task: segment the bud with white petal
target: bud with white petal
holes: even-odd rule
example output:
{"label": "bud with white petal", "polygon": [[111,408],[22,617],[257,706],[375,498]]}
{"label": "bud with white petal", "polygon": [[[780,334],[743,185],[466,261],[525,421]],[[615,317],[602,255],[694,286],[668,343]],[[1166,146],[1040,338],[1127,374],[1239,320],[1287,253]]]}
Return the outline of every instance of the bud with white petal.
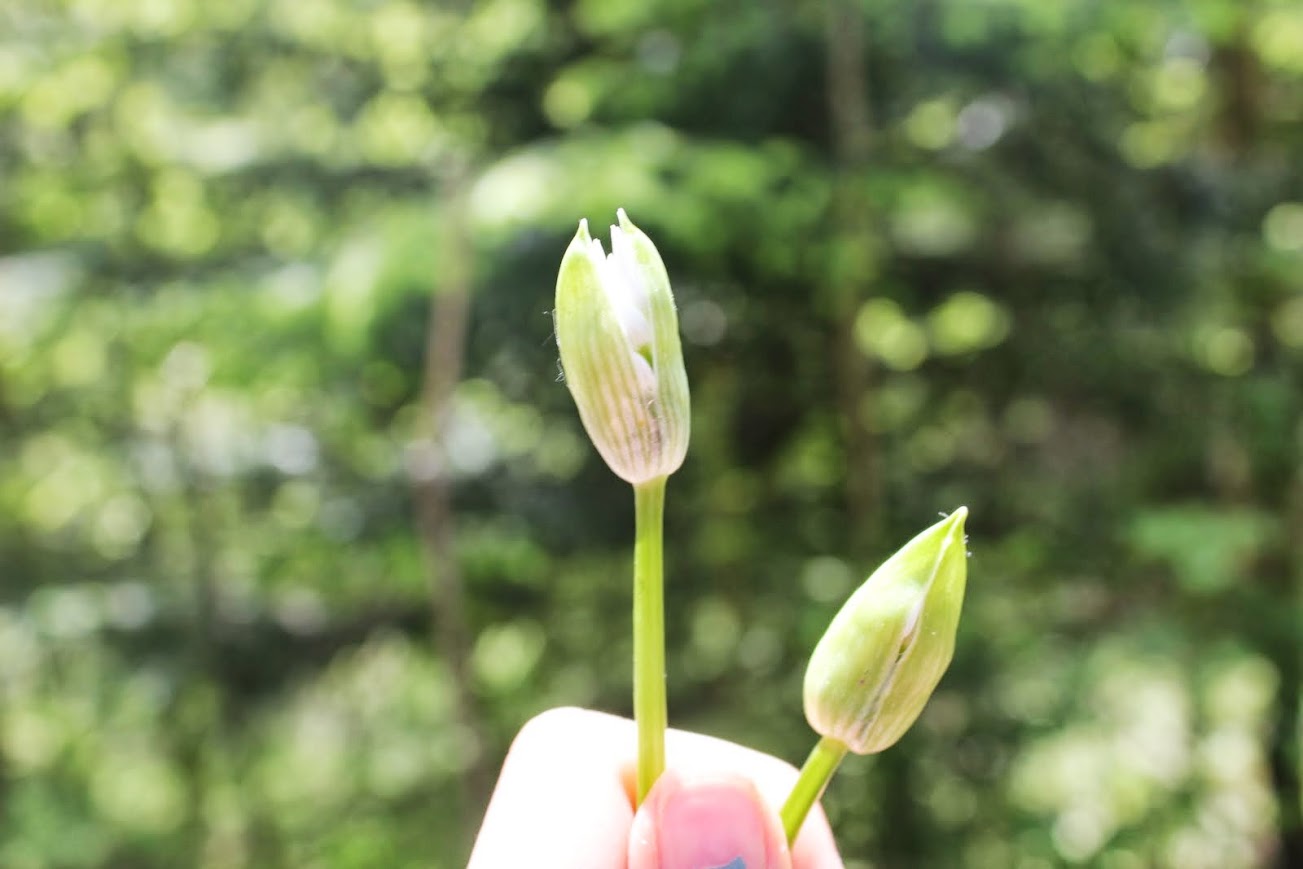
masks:
{"label": "bud with white petal", "polygon": [[681,466],[689,440],[690,402],[673,297],[665,268],[652,241],[632,223],[622,209],[618,211],[619,225],[611,227],[611,253],[605,256],[600,241],[591,238],[583,220],[561,263],[556,290],[555,327],[564,375],[588,435],[614,473],[634,485],[671,474]]}

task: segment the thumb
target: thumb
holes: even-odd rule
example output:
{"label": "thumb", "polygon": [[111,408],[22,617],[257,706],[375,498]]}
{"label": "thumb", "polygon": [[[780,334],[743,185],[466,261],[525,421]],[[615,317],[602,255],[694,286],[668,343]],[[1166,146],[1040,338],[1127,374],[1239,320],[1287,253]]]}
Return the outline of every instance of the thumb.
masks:
{"label": "thumb", "polygon": [[689,778],[667,771],[657,782],[635,816],[629,837],[629,869],[791,869],[791,860],[780,820],[749,780],[736,776],[714,776],[707,778]]}

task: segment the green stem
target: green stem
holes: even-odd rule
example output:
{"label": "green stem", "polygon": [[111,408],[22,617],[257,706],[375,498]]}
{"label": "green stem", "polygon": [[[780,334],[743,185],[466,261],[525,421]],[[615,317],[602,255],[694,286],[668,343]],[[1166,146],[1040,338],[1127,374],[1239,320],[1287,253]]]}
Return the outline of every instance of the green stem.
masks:
{"label": "green stem", "polygon": [[637,801],[640,805],[665,767],[665,732],[667,725],[663,588],[663,509],[666,478],[661,477],[635,486],[636,534],[634,556],[634,711],[638,735]]}
{"label": "green stem", "polygon": [[797,780],[780,813],[789,846],[793,844],[802,825],[813,804],[818,800],[847,751],[847,746],[835,739],[826,736],[821,738],[812,751],[801,769]]}

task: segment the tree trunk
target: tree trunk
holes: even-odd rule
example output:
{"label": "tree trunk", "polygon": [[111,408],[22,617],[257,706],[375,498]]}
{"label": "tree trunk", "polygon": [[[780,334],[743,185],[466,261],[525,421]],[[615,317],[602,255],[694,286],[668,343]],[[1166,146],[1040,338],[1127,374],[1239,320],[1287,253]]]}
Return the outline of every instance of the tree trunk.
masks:
{"label": "tree trunk", "polygon": [[873,138],[868,101],[866,75],[865,22],[859,6],[847,0],[829,0],[827,7],[827,80],[833,147],[837,166],[834,199],[830,280],[828,288],[834,338],[834,371],[846,467],[845,490],[851,551],[864,555],[880,535],[882,498],[877,448],[871,429],[870,400],[875,374],[871,360],[860,350],[855,339],[855,317],[861,305],[870,296],[877,269],[875,220],[865,193],[864,176],[870,161]]}
{"label": "tree trunk", "polygon": [[473,250],[466,226],[466,174],[460,170],[449,174],[446,190],[439,274],[428,320],[421,401],[427,428],[426,446],[434,460],[413,473],[417,528],[424,551],[436,649],[448,668],[453,681],[456,724],[470,741],[469,758],[460,780],[463,830],[471,831],[488,796],[491,783],[482,750],[484,727],[474,692],[470,667],[471,635],[467,613],[464,584],[455,552],[455,526],[451,486],[447,470],[445,443],[456,387],[460,380],[469,321]]}

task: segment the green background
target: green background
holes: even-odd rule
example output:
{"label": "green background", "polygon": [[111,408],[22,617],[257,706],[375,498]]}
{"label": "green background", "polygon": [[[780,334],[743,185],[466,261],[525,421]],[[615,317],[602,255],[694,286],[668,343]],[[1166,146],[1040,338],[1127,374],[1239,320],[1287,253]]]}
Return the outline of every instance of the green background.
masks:
{"label": "green background", "polygon": [[851,867],[1249,867],[1303,865],[1299,778],[1300,584],[1303,579],[1303,5],[1285,0],[827,0],[485,0],[9,0],[0,9],[0,867],[453,867],[461,865],[509,739],[532,714],[563,703],[629,712],[631,494],[588,445],[559,373],[549,313],[557,264],[580,216],[601,230],[622,205],[659,245],[675,287],[693,396],[693,442],[666,502],[670,721],[800,761],[813,741],[799,706],[804,660],[838,605],[887,553],[958,504],[970,507],[970,587],[954,664],[915,729],[883,756],[849,759],[824,800]]}

